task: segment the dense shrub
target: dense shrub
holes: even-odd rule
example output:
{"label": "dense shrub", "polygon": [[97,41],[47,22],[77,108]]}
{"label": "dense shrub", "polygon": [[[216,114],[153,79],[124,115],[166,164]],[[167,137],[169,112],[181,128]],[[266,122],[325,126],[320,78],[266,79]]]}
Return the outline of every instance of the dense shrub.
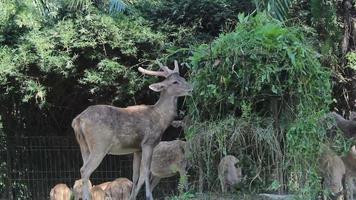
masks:
{"label": "dense shrub", "polygon": [[172,0],[146,1],[144,0],[135,2],[135,7],[139,10],[142,16],[154,22],[155,26],[160,26],[166,23],[185,26],[186,27],[195,27],[198,33],[200,33],[201,37],[206,37],[217,36],[224,29],[236,24],[236,20],[238,12],[251,12],[254,7],[253,1],[245,0],[241,1],[237,0],[197,0],[193,1],[189,0]]}
{"label": "dense shrub", "polygon": [[[330,84],[329,80],[330,74],[327,69],[322,68],[317,58],[317,53],[308,45],[308,41],[303,35],[302,31],[294,27],[284,27],[281,23],[259,13],[256,17],[240,17],[241,22],[234,32],[223,35],[210,44],[204,44],[198,47],[191,58],[192,68],[191,76],[195,90],[194,97],[195,104],[200,106],[200,110],[192,109],[202,119],[213,119],[229,113],[233,113],[239,110],[242,102],[246,101],[250,102],[255,110],[263,114],[272,111],[273,101],[278,101],[285,109],[292,108],[297,105],[327,105],[330,101]],[[285,107],[286,103],[294,105]]]}
{"label": "dense shrub", "polygon": [[[324,140],[325,128],[316,124],[317,120],[327,112],[331,99],[330,71],[322,67],[317,58],[317,53],[312,47],[308,45],[309,41],[304,35],[303,31],[295,27],[286,27],[278,21],[272,19],[261,12],[254,17],[239,16],[240,23],[235,31],[222,35],[210,44],[204,44],[198,47],[191,58],[191,78],[194,88],[193,100],[189,104],[189,109],[193,119],[201,122],[224,119],[226,115],[243,116],[255,116],[250,126],[255,127],[266,127],[258,116],[272,120],[273,128],[269,134],[264,133],[266,137],[274,139],[274,147],[279,153],[275,154],[273,150],[266,150],[269,154],[261,157],[252,155],[259,155],[260,148],[269,149],[271,144],[267,142],[256,143],[252,141],[239,147],[243,149],[254,146],[252,150],[245,153],[256,162],[262,162],[260,170],[274,170],[276,174],[274,179],[262,178],[271,184],[272,188],[283,190],[290,184],[298,182],[300,187],[291,187],[296,191],[301,192],[310,187],[309,193],[303,193],[304,197],[309,196],[315,196],[319,185],[319,180],[316,175],[315,160],[318,156],[319,146]],[[220,131],[215,128],[215,132],[225,135],[225,127],[223,124]],[[259,139],[258,132],[252,130],[250,137]],[[205,137],[207,133],[196,131],[201,137]],[[193,125],[191,130],[199,130],[200,128]],[[261,174],[256,172],[259,178]],[[218,149],[225,145],[220,145]]]}

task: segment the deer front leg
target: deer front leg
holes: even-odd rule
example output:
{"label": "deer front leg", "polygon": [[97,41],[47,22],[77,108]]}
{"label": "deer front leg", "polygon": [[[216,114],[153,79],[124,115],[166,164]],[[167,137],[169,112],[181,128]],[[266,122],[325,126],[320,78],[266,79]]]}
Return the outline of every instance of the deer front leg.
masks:
{"label": "deer front leg", "polygon": [[135,191],[132,193],[130,198],[131,200],[135,200],[144,182],[145,182],[146,190],[146,199],[151,200],[153,200],[152,194],[150,191],[150,182],[149,178],[150,172],[150,168],[152,156],[153,148],[152,146],[143,146],[142,149],[142,157],[141,162],[140,175],[136,186],[133,187],[135,187]]}

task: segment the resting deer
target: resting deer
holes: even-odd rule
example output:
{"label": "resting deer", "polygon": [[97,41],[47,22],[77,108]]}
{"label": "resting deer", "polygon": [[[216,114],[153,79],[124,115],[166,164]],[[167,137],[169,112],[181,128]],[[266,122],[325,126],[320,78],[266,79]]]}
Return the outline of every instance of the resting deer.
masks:
{"label": "resting deer", "polygon": [[235,157],[231,155],[226,155],[228,156],[223,157],[220,162],[218,166],[218,174],[221,185],[222,192],[227,192],[229,188],[230,190],[239,183],[243,179],[241,167],[236,167],[235,165],[239,163],[239,160]]}
{"label": "resting deer", "polygon": [[101,188],[101,189],[105,191],[108,186],[111,182],[109,181],[110,182],[105,182],[98,185],[95,186],[97,186]]}
{"label": "resting deer", "polygon": [[153,199],[150,189],[149,177],[151,160],[154,147],[158,144],[164,131],[171,123],[176,116],[177,104],[177,98],[181,96],[191,95],[192,87],[186,80],[179,75],[178,63],[175,60],[175,67],[173,71],[167,67],[160,64],[162,71],[151,71],[139,67],[139,71],[143,74],[166,77],[163,81],[158,83],[152,84],[148,87],[153,91],[160,92],[160,97],[158,101],[155,105],[139,105],[122,108],[106,105],[100,105],[90,106],[80,114],[73,120],[72,124],[81,152],[83,161],[83,165],[80,170],[82,178],[84,182],[83,189],[83,194],[84,200],[90,200],[88,181],[90,176],[102,161],[106,154],[121,155],[133,153],[133,180],[134,186],[131,193],[131,199],[135,199],[140,189],[144,182],[146,187],[146,199]]}
{"label": "resting deer", "polygon": [[105,190],[106,195],[106,199],[113,200],[128,200],[130,195],[131,189],[132,191],[133,184],[129,179],[125,178],[119,178],[109,183],[107,187]]}
{"label": "resting deer", "polygon": [[93,189],[92,187],[90,192],[92,197],[92,200],[105,200],[105,191],[99,186],[94,186]]}
{"label": "resting deer", "polygon": [[179,173],[180,177],[184,186],[187,187],[186,182],[186,171],[187,161],[185,153],[186,149],[186,142],[179,140],[172,141],[166,142],[161,142],[154,148],[151,165],[151,174],[152,172],[151,181],[151,193],[155,187],[159,182],[161,178],[171,177]]}
{"label": "resting deer", "polygon": [[70,200],[70,198],[72,194],[71,190],[70,190],[66,184],[58,184],[52,188],[50,192],[50,200]]}
{"label": "resting deer", "polygon": [[[84,198],[82,198],[83,188],[83,179],[78,179],[80,180],[76,180],[73,186],[73,191],[74,199],[76,200],[80,200]],[[91,190],[92,188],[92,184],[90,180],[88,180],[88,189]]]}

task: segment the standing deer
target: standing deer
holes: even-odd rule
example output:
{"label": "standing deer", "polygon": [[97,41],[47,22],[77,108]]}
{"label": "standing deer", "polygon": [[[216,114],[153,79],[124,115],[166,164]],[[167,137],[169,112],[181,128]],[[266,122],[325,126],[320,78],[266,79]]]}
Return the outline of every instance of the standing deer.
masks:
{"label": "standing deer", "polygon": [[[106,154],[121,155],[133,153],[133,180],[134,186],[132,190],[130,198],[135,199],[140,189],[144,182],[146,187],[146,199],[153,199],[150,189],[149,175],[153,149],[159,142],[164,131],[171,123],[176,116],[177,104],[177,97],[190,95],[193,89],[191,85],[183,78],[179,74],[178,61],[174,61],[175,66],[174,70],[170,70],[167,66],[160,64],[162,71],[152,71],[144,69],[140,67],[137,69],[143,74],[166,77],[163,81],[158,83],[152,84],[148,87],[153,91],[160,92],[160,99],[153,105],[139,105],[122,108],[106,105],[97,105],[89,107],[73,119],[72,125],[81,151],[83,161],[83,165],[80,170],[82,178],[84,182],[83,189],[83,194],[84,200],[90,200],[88,181],[92,173],[100,164]],[[142,163],[142,169],[139,168]]]}
{"label": "standing deer", "polygon": [[325,188],[329,190],[330,193],[331,191],[330,197],[328,197],[324,196],[323,199],[342,199],[344,188],[343,180],[345,176],[346,170],[345,164],[340,156],[336,155],[336,153],[326,146],[322,146],[322,152],[318,160],[319,164],[319,168],[320,172],[323,177],[323,183]]}
{"label": "standing deer", "polygon": [[218,176],[220,181],[221,187],[223,193],[227,192],[230,188],[230,190],[235,186],[242,181],[243,177],[242,176],[242,172],[241,167],[236,167],[235,165],[239,163],[239,161],[236,157],[231,155],[226,155],[228,156],[223,157],[220,162],[218,166]]}
{"label": "standing deer", "polygon": [[354,146],[352,146],[346,156],[342,157],[342,159],[345,165],[346,169],[345,179],[347,192],[347,200],[353,200],[354,192],[355,189],[354,180],[356,177],[356,147]]}

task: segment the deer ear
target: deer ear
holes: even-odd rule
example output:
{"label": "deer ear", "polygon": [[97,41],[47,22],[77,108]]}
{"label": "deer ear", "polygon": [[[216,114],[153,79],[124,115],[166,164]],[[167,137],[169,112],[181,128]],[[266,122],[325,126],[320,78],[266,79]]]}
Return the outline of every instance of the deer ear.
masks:
{"label": "deer ear", "polygon": [[166,88],[166,85],[162,83],[156,83],[149,85],[149,88],[154,91],[159,92]]}

